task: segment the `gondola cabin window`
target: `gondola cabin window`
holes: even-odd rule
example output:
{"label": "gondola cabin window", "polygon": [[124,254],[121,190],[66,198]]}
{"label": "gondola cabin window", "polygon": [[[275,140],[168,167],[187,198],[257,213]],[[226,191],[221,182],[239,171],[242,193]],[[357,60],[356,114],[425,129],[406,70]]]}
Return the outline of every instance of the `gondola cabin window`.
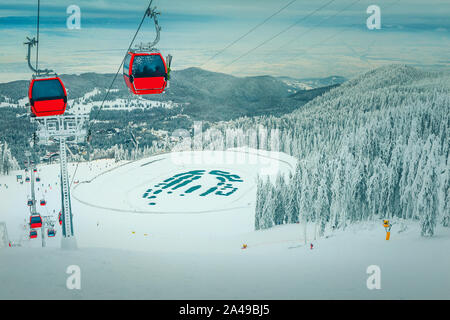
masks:
{"label": "gondola cabin window", "polygon": [[135,78],[158,77],[165,77],[166,73],[164,63],[159,55],[139,55],[134,57],[133,66],[133,75]]}
{"label": "gondola cabin window", "polygon": [[63,89],[60,83],[56,78],[52,80],[40,81],[36,81],[34,84],[32,95],[33,100],[37,101],[38,100],[45,100],[58,99],[65,96]]}
{"label": "gondola cabin window", "polygon": [[131,55],[129,54],[127,54],[125,59],[124,61],[123,70],[123,74],[128,75],[129,75],[129,67],[131,59]]}

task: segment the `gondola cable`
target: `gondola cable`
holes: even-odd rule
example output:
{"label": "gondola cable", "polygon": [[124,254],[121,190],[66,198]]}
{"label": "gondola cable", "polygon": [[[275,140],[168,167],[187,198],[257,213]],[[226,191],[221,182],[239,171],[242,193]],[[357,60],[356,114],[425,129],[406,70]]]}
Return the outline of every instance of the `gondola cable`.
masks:
{"label": "gondola cable", "polygon": [[[92,119],[96,118],[99,114],[103,107],[106,100],[119,73],[123,65],[126,58],[125,54],[119,66],[119,67],[116,72],[112,81],[110,84],[109,88],[108,88],[100,106],[97,111],[94,117],[92,117],[87,130],[87,136],[86,140],[88,144],[89,144],[92,138]],[[153,0],[151,0],[149,4],[133,37],[126,52],[128,53],[133,45],[134,42],[145,20],[145,18],[151,14],[151,6],[153,2]],[[74,174],[72,181],[70,185],[71,186],[75,178],[76,172],[80,161],[77,162],[77,167]]]}
{"label": "gondola cable", "polygon": [[39,57],[39,46],[40,22],[40,0],[38,0],[38,5],[37,22],[37,33],[36,50],[36,70],[40,70],[38,69]]}
{"label": "gondola cable", "polygon": [[320,21],[312,27],[308,29],[303,33],[298,36],[295,37],[286,42],[277,49],[278,50],[284,49],[287,46],[291,45],[304,35],[310,32],[319,26],[326,21],[333,18],[337,16],[351,7],[355,5],[361,1],[362,0],[356,0],[345,7],[336,13],[330,16],[326,17]]}
{"label": "gondola cable", "polygon": [[72,180],[70,184],[70,188],[71,187],[74,181],[78,168],[78,167],[80,163],[80,161],[77,161],[77,164],[73,175]]}
{"label": "gondola cable", "polygon": [[[39,70],[39,49],[40,27],[40,0],[38,0],[36,30],[36,37],[30,38],[26,36],[27,40],[24,44],[28,45],[28,51],[27,55],[28,67],[32,70],[33,74],[29,87],[28,94],[29,102],[31,109],[31,117],[40,117],[60,115],[64,114],[67,106],[67,93],[63,83],[57,74],[53,70],[47,69]],[[32,65],[31,60],[31,48],[36,45],[36,57],[35,66]]]}
{"label": "gondola cable", "polygon": [[[103,107],[105,102],[114,83],[123,65],[126,58],[125,54],[120,65],[116,72],[114,77],[105,95],[99,108],[96,113],[94,118],[98,115]],[[146,17],[149,13],[153,0],[151,0],[148,7],[145,12],[131,42],[126,52],[129,52],[139,32]],[[89,143],[91,136],[91,132],[92,124],[89,124],[88,131],[88,136],[87,138]]]}
{"label": "gondola cable", "polygon": [[233,41],[225,47],[209,58],[198,67],[201,67],[205,65],[228,49],[229,48],[244,38],[258,28],[263,25],[275,16],[282,12],[285,9],[298,0],[292,0],[284,6],[274,13],[252,28],[244,34],[235,40]]}
{"label": "gondola cable", "polygon": [[329,0],[329,1],[300,19],[296,21],[292,24],[286,28],[282,30],[268,39],[262,42],[255,47],[254,47],[230,62],[226,65],[223,67],[227,67],[233,64],[239,60],[253,52],[266,44],[292,28],[299,23],[305,20],[311,16],[318,12],[332,3],[336,1],[337,0]]}
{"label": "gondola cable", "polygon": [[[300,52],[301,54],[305,54],[307,52],[311,49],[318,46],[323,44],[328,41],[343,33],[348,31],[351,30],[352,27],[348,27],[343,29],[342,29],[328,37],[319,42],[308,47]],[[399,2],[402,0],[397,0],[397,1],[392,3],[388,6],[386,6],[385,10],[386,10],[394,6]],[[298,56],[297,54],[295,57]]]}

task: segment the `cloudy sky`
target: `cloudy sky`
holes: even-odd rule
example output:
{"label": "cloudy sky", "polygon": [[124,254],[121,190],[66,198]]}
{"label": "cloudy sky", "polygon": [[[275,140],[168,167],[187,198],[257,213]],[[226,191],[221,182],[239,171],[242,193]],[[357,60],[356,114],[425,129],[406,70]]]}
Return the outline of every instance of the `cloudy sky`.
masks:
{"label": "cloudy sky", "polygon": [[[443,69],[450,67],[450,1],[443,0],[237,0],[154,0],[154,4],[163,12],[159,19],[162,30],[159,48],[164,55],[170,53],[174,56],[173,69],[195,67],[242,76],[268,74],[277,76],[284,75],[299,78],[338,75],[350,77],[375,67],[391,63],[402,63],[429,68]],[[149,2],[145,0],[41,0],[40,67],[53,69],[59,73],[79,73],[88,72],[115,73]],[[26,65],[26,48],[23,44],[26,36],[35,36],[36,30],[37,0],[0,0],[0,82],[29,78],[31,74]],[[69,5],[78,5],[81,10],[81,30],[71,30],[66,27],[67,14],[66,10]],[[365,23],[369,15],[366,11],[369,5],[378,5],[381,9],[381,30],[368,30]],[[153,40],[155,26],[148,20],[144,24],[136,42]]]}

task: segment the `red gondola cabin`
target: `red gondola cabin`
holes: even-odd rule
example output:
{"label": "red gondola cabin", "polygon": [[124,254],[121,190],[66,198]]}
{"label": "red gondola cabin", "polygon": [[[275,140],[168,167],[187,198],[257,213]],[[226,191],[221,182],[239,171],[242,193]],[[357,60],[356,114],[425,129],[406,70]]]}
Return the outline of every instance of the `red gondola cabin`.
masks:
{"label": "red gondola cabin", "polygon": [[53,229],[48,229],[47,234],[48,237],[55,237],[56,233],[57,232]]}
{"label": "red gondola cabin", "polygon": [[67,94],[64,85],[59,77],[50,77],[52,78],[33,79],[31,80],[28,94],[32,113],[37,117],[61,115],[65,112],[67,104]]}
{"label": "red gondola cabin", "polygon": [[161,94],[166,88],[168,80],[168,69],[165,60],[159,52],[141,52],[137,53],[129,51],[124,60],[123,75],[126,85],[133,93],[138,95],[147,94]]}
{"label": "red gondola cabin", "polygon": [[35,228],[41,228],[42,226],[42,219],[40,215],[33,215],[31,216],[30,217],[30,228],[34,229]]}
{"label": "red gondola cabin", "polygon": [[58,217],[59,224],[62,225],[62,214],[60,210]]}
{"label": "red gondola cabin", "polygon": [[36,238],[37,238],[37,231],[35,230],[31,230],[30,233],[30,237],[31,239]]}
{"label": "red gondola cabin", "polygon": [[46,205],[46,201],[45,200],[41,200],[40,203],[41,206],[45,206]]}

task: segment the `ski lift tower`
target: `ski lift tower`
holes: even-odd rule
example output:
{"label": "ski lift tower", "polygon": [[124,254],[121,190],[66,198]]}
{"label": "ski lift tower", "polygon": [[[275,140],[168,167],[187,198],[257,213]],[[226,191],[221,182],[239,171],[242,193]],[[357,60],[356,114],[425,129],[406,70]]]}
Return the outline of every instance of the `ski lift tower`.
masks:
{"label": "ski lift tower", "polygon": [[43,145],[50,145],[59,142],[60,164],[60,180],[61,190],[62,212],[62,238],[61,247],[64,249],[76,249],[77,246],[73,228],[71,203],[70,194],[70,184],[68,174],[68,170],[66,148],[67,143],[79,143],[83,142],[87,133],[86,127],[89,119],[89,115],[57,115],[59,116],[39,117],[31,117],[31,122],[37,123],[37,136],[39,140],[38,144]]}

